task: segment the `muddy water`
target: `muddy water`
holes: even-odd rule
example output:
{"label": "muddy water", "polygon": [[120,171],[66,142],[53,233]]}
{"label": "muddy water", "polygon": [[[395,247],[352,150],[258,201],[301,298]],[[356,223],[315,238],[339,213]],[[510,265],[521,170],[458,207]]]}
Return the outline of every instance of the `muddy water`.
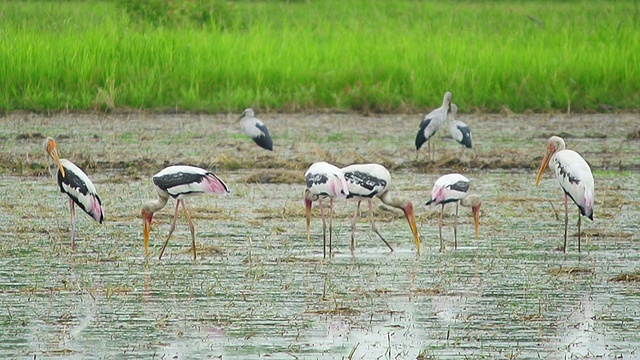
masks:
{"label": "muddy water", "polygon": [[[640,258],[638,228],[640,209],[636,188],[640,185],[638,143],[624,138],[638,126],[635,116],[467,116],[462,119],[473,127],[478,158],[463,155],[462,161],[449,161],[446,154],[459,150],[450,140],[438,138],[436,164],[417,157],[411,147],[418,116],[399,116],[372,118],[343,115],[264,116],[276,142],[276,154],[260,154],[254,165],[254,148],[239,132],[232,116],[44,116],[20,114],[0,119],[0,151],[4,169],[0,181],[0,344],[0,356],[39,358],[257,358],[388,358],[445,357],[532,358],[635,357],[640,343],[640,291],[637,283],[610,281],[617,275],[638,270]],[[338,202],[334,222],[334,258],[322,259],[322,227],[315,211],[310,244],[306,239],[300,179],[267,184],[246,182],[257,173],[285,170],[284,176],[301,177],[305,166],[321,157],[342,164],[359,161],[379,161],[393,168],[395,194],[413,200],[423,244],[421,256],[415,254],[408,226],[401,214],[376,204],[375,213],[379,228],[396,250],[392,252],[371,232],[364,216],[358,221],[356,254],[349,253],[351,202]],[[191,261],[189,232],[182,217],[162,261],[156,259],[171,220],[173,203],[156,216],[152,230],[152,257],[145,262],[141,241],[140,205],[154,194],[149,177],[166,165],[180,162],[212,167],[230,186],[232,193],[224,197],[201,197],[187,200],[196,226],[198,261]],[[563,132],[569,146],[581,152],[593,166],[596,185],[595,222],[583,221],[583,253],[576,253],[576,209],[571,207],[568,254],[562,254],[563,213],[562,193],[549,172],[536,189],[534,168],[541,157],[546,135]],[[107,220],[101,227],[86,216],[78,216],[77,250],[70,252],[68,204],[50,177],[42,174],[46,163],[39,134],[57,136],[62,156],[85,165],[103,199]],[[461,208],[457,250],[453,250],[453,208],[445,209],[446,252],[438,252],[437,209],[423,206],[435,178],[453,170],[464,171],[483,198],[480,237],[475,240],[469,210]]]}

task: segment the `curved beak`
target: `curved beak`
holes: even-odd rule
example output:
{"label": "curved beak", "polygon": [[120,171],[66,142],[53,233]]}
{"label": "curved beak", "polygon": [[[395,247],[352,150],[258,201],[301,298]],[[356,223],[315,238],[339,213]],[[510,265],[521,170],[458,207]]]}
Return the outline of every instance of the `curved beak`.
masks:
{"label": "curved beak", "polygon": [[310,199],[305,198],[304,201],[306,217],[306,223],[307,241],[310,242],[310,225],[311,211],[312,203]]}
{"label": "curved beak", "polygon": [[548,147],[547,145],[547,150],[540,166],[538,172],[536,180],[536,185],[537,187],[544,171],[547,167],[549,163],[549,161],[553,153],[553,148],[549,145]]}
{"label": "curved beak", "polygon": [[142,212],[143,222],[143,234],[144,244],[145,256],[148,257],[149,255],[149,245],[150,229],[152,220],[152,216],[146,212],[144,211]]}
{"label": "curved beak", "polygon": [[481,204],[480,206],[480,203],[479,205],[472,207],[473,216],[475,232],[475,239],[478,239],[479,229],[479,217],[480,213],[479,213]]}
{"label": "curved beak", "polygon": [[416,249],[418,255],[420,255],[420,246],[421,244],[414,216],[413,207],[410,203],[408,206],[403,209],[405,215],[409,224],[411,230],[414,237],[414,242]]}
{"label": "curved beak", "polygon": [[59,170],[63,177],[65,177],[65,172],[64,168],[61,164],[57,150],[57,148],[53,147],[49,152],[50,155],[57,166],[58,166]]}

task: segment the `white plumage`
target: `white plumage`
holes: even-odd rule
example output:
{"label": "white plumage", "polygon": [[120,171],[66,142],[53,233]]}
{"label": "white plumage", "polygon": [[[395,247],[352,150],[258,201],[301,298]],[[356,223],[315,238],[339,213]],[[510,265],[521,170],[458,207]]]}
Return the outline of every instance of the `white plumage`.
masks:
{"label": "white plumage", "polygon": [[442,233],[442,221],[444,205],[452,202],[456,202],[456,209],[454,227],[454,249],[457,248],[457,234],[458,212],[458,205],[471,208],[474,221],[475,237],[478,238],[479,216],[479,210],[481,205],[481,201],[478,195],[474,194],[468,192],[470,185],[470,180],[461,174],[454,173],[441,176],[435,183],[431,193],[431,198],[425,205],[442,205],[439,221],[440,249],[444,249]]}
{"label": "white plumage", "polygon": [[201,168],[184,165],[168,166],[153,176],[153,180],[158,197],[158,200],[152,200],[144,204],[142,209],[145,256],[149,254],[148,248],[150,228],[154,213],[160,210],[167,204],[169,197],[176,198],[176,206],[172,223],[166,240],[160,252],[159,259],[161,259],[170,238],[175,228],[179,207],[181,203],[186,215],[188,221],[192,239],[192,247],[194,259],[196,259],[195,236],[195,230],[189,212],[186,207],[185,198],[203,194],[225,194],[229,192],[227,185],[218,177],[213,173]]}
{"label": "white plumage", "polygon": [[356,164],[342,168],[348,186],[349,194],[346,198],[357,200],[357,207],[352,221],[351,246],[352,253],[356,245],[354,238],[356,219],[358,214],[361,201],[367,201],[368,205],[371,228],[393,252],[393,249],[377,229],[374,222],[373,215],[372,201],[373,197],[379,197],[384,204],[400,209],[404,212],[413,234],[417,253],[420,254],[420,242],[415,221],[412,203],[405,199],[394,198],[390,194],[391,176],[388,170],[383,166],[379,164]]}
{"label": "white plumage", "polygon": [[594,179],[590,168],[587,162],[576,152],[572,150],[567,150],[563,139],[553,135],[548,141],[545,155],[540,166],[536,180],[536,186],[538,185],[543,173],[547,166],[552,166],[557,181],[563,190],[565,194],[564,200],[565,204],[565,226],[563,252],[566,252],[567,233],[568,223],[568,196],[572,199],[579,209],[580,213],[578,219],[578,251],[581,251],[581,215],[593,220],[594,194]]}
{"label": "white plumage", "polygon": [[46,153],[47,152],[58,168],[56,174],[57,181],[60,191],[68,195],[71,218],[71,245],[72,251],[75,247],[75,236],[76,226],[75,205],[77,205],[97,222],[102,223],[104,219],[104,213],[99,196],[94,185],[84,171],[67,159],[60,159],[58,154],[56,141],[50,137],[45,140],[44,144]]}
{"label": "white plumage", "polygon": [[334,198],[345,198],[349,194],[348,187],[343,172],[337,167],[325,162],[316,162],[309,167],[305,174],[305,181],[306,187],[304,195],[304,200],[306,216],[307,234],[308,241],[310,241],[310,220],[312,204],[314,201],[318,201],[323,225],[323,254],[326,258],[326,223],[324,215],[324,209],[322,204],[322,200],[328,198],[330,199],[329,249],[330,255],[332,250],[332,226],[333,204]]}

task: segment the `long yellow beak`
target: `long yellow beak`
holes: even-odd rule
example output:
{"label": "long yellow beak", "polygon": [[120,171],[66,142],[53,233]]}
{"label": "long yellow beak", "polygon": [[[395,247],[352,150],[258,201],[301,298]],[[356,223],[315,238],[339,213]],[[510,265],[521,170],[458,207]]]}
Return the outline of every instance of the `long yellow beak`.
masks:
{"label": "long yellow beak", "polygon": [[540,166],[538,172],[536,180],[536,185],[537,187],[544,171],[547,167],[549,163],[549,161],[553,153],[553,151],[551,147],[547,147],[547,150]]}
{"label": "long yellow beak", "polygon": [[408,205],[404,210],[404,212],[414,237],[414,242],[416,249],[418,255],[420,255],[420,248],[421,242],[419,237],[415,220],[412,205]]}
{"label": "long yellow beak", "polygon": [[473,215],[474,224],[475,232],[475,239],[478,239],[479,231],[479,218],[480,212],[479,214],[480,206],[479,204],[477,207],[473,207],[472,209]]}
{"label": "long yellow beak", "polygon": [[57,166],[58,166],[59,170],[63,177],[65,177],[65,172],[64,168],[61,164],[57,150],[57,148],[53,147],[49,152],[50,155]]}

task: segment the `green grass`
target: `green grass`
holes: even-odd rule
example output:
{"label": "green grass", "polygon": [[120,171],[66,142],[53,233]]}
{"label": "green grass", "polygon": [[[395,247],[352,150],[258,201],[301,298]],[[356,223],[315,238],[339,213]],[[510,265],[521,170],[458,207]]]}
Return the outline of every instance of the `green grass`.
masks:
{"label": "green grass", "polygon": [[516,112],[566,110],[581,112],[636,109],[640,99],[640,9],[637,1],[493,2],[335,1],[309,2],[263,2],[245,1],[233,3],[230,24],[224,31],[207,25],[155,26],[132,20],[116,2],[82,1],[3,2],[0,6],[1,34],[0,45],[0,111],[23,109],[41,111],[107,109],[118,108],[217,112],[239,111],[249,106],[262,110],[296,111],[301,109],[330,108],[377,112],[419,111],[439,105],[444,92],[450,90],[462,111],[499,111],[506,108]]}

